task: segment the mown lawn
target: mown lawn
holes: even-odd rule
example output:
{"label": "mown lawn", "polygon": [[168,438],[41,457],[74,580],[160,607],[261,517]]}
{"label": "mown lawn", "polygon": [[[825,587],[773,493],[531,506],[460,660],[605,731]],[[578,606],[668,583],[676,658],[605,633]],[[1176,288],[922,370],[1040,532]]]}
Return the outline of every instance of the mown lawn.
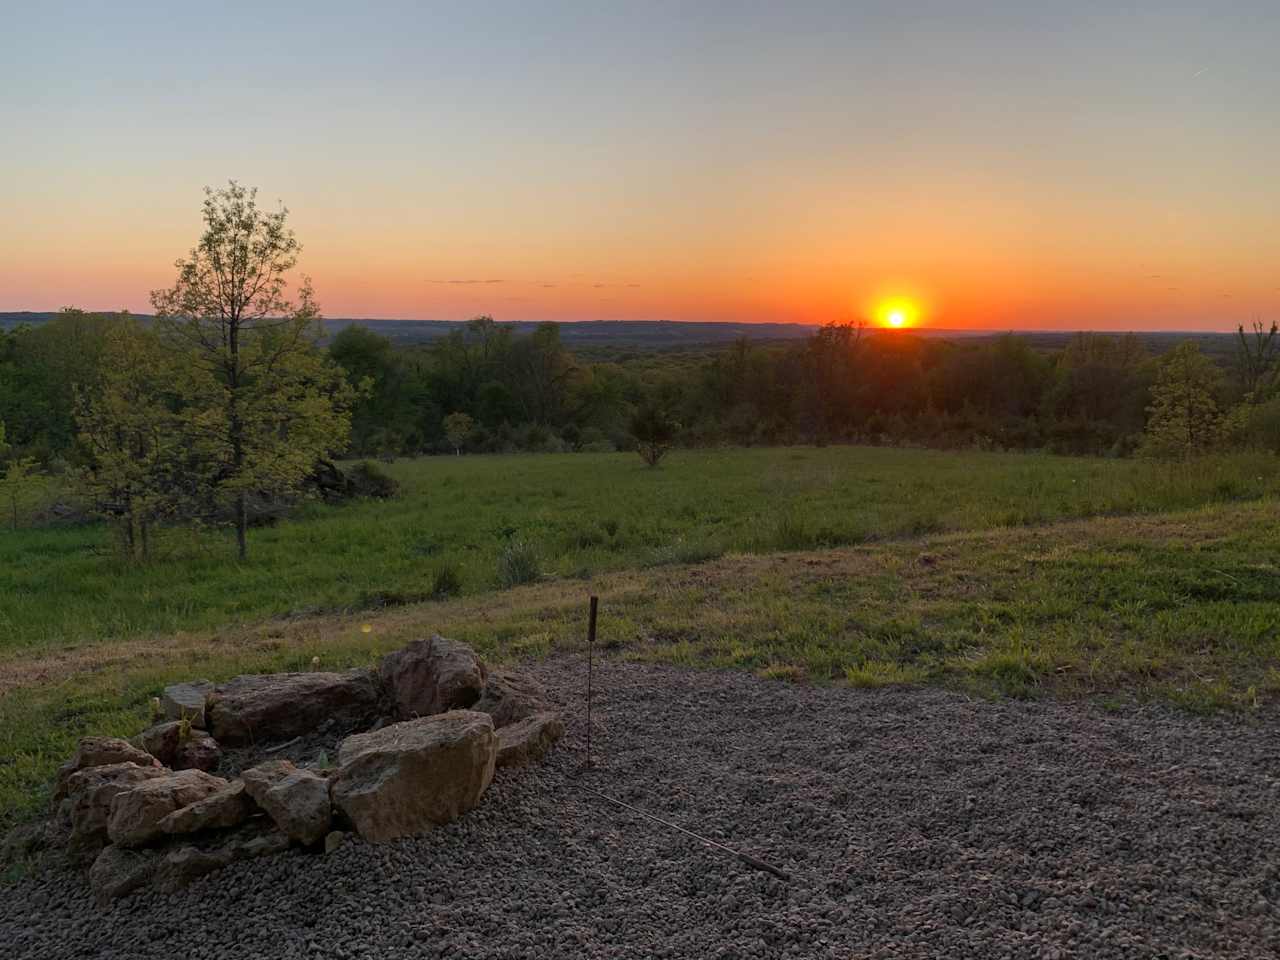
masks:
{"label": "mown lawn", "polygon": [[580,579],[602,572],[710,560],[724,555],[838,547],[946,531],[999,529],[1080,517],[1158,512],[1276,495],[1280,486],[1275,457],[1241,457],[1170,467],[1134,461],[847,447],[675,452],[659,470],[648,470],[635,456],[621,454],[438,458],[401,462],[388,468],[404,485],[401,499],[329,508],[313,504],[287,523],[251,532],[250,561],[236,564],[227,533],[172,531],[161,537],[154,563],[129,567],[114,558],[110,531],[103,527],[0,532],[0,661],[37,652],[286,617],[365,610],[429,599],[441,569],[455,572],[464,596],[497,590],[499,554],[513,543],[527,544],[545,576]]}
{"label": "mown lawn", "polygon": [[699,563],[619,570],[582,580],[561,577],[514,589],[370,611],[285,618],[40,651],[0,661],[0,825],[43,808],[52,771],[85,732],[132,735],[146,724],[147,702],[165,683],[197,676],[217,680],[242,672],[308,668],[313,655],[328,669],[372,663],[384,651],[436,630],[471,643],[494,661],[564,653],[566,669],[580,668],[587,595],[601,596],[600,645],[606,655],[708,668],[735,668],[794,682],[854,684],[935,683],[987,697],[1087,697],[1119,706],[1150,700],[1200,712],[1227,711],[1238,721],[1273,710],[1280,700],[1280,516],[1273,499],[1168,513],[945,533],[822,550],[729,555]]}

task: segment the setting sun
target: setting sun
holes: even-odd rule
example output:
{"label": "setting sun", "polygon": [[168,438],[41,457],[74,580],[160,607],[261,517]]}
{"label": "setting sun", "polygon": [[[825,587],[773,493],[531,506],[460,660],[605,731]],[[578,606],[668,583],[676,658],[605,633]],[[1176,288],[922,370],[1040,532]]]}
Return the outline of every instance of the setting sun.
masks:
{"label": "setting sun", "polygon": [[876,307],[874,313],[875,320],[879,326],[890,328],[904,328],[916,325],[920,316],[920,308],[916,302],[902,298],[895,298],[882,301]]}

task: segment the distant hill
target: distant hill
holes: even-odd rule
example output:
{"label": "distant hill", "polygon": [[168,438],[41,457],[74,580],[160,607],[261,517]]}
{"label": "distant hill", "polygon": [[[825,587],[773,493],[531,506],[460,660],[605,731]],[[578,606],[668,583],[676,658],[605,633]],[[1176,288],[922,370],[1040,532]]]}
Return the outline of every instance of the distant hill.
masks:
{"label": "distant hill", "polygon": [[[641,321],[587,321],[559,323],[562,342],[568,347],[594,354],[602,348],[626,348],[639,351],[721,346],[745,338],[755,342],[794,341],[809,336],[817,329],[816,325],[770,323]],[[324,320],[329,337],[351,324],[363,326],[401,345],[429,343],[465,326],[466,321],[333,318]],[[1135,333],[1149,353],[1160,354],[1187,338],[1199,342],[1203,351],[1221,361],[1235,352],[1234,334],[1168,331],[1139,331]],[[1026,338],[1037,350],[1051,351],[1061,349],[1074,334],[1070,331],[1010,331]],[[911,335],[932,338],[981,340],[1001,336],[1005,331],[977,330],[951,330],[922,328],[910,331]],[[24,324],[41,324],[56,315],[52,312],[0,312],[0,331]],[[498,322],[519,334],[528,334],[539,324],[532,322]],[[144,320],[152,319],[146,315],[137,315]]]}

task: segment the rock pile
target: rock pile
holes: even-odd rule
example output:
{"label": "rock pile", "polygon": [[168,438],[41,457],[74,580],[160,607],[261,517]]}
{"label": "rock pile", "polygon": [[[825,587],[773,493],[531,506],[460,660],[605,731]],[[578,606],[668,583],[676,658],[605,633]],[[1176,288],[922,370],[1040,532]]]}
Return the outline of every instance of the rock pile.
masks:
{"label": "rock pile", "polygon": [[[497,768],[537,761],[563,733],[563,723],[549,708],[542,686],[507,670],[491,669],[467,646],[435,635],[384,656],[376,669],[241,676],[216,687],[202,680],[167,687],[160,702],[167,719],[129,741],[106,737],[84,737],[73,757],[58,770],[52,826],[72,863],[86,868],[96,895],[103,903],[150,883],[173,889],[235,861],[284,851],[289,845],[332,851],[349,830],[374,842],[421,834],[461,816],[479,803]],[[273,754],[319,729],[353,731],[337,744],[337,763],[300,764]],[[229,754],[240,759],[238,777],[215,776]]]}

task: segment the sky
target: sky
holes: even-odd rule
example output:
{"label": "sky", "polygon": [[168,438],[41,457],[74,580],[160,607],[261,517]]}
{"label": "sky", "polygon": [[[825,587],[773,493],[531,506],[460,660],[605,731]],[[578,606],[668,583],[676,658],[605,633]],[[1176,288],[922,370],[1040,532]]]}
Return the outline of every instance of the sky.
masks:
{"label": "sky", "polygon": [[203,188],[234,180],[260,188],[260,202],[287,205],[320,304],[328,317],[460,319],[484,312],[500,320],[875,321],[886,301],[909,303],[917,324],[968,329],[1227,329],[1280,314],[1280,2],[888,2],[376,3],[0,3],[0,310],[149,309],[149,291],[173,283],[174,264],[198,239]]}

